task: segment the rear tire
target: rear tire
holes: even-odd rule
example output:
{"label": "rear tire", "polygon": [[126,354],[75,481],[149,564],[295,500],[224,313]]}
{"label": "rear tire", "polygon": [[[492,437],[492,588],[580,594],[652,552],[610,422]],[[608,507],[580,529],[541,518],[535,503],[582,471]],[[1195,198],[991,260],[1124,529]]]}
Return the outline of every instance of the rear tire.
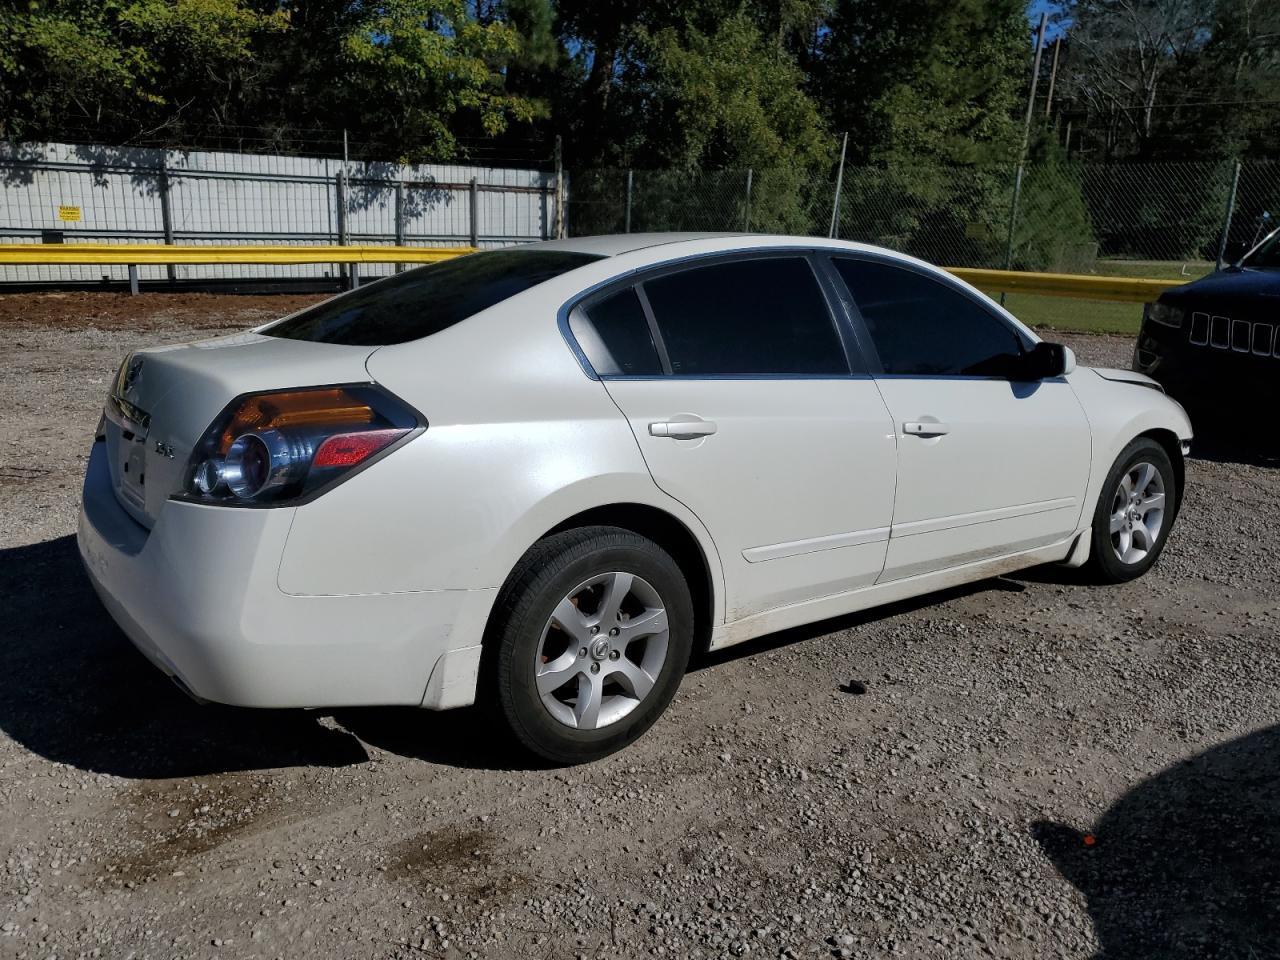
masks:
{"label": "rear tire", "polygon": [[1103,583],[1126,583],[1145,574],[1160,558],[1176,515],[1180,492],[1172,465],[1163,447],[1149,437],[1138,437],[1123,450],[1106,478],[1095,509],[1091,532],[1092,541],[1089,569]]}
{"label": "rear tire", "polygon": [[532,547],[520,561],[498,598],[488,636],[496,669],[491,672],[501,715],[521,745],[546,761],[567,765],[591,761],[621,750],[645,733],[669,705],[685,673],[692,645],[693,609],[689,588],[676,562],[653,541],[621,528],[594,526],[554,534]]}

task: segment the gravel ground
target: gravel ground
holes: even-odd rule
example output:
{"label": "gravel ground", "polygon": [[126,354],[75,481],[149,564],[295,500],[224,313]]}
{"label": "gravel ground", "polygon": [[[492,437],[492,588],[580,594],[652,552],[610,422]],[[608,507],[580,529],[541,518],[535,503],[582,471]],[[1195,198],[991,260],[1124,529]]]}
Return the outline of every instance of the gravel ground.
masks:
{"label": "gravel ground", "polygon": [[[764,639],[697,663],[668,714],[638,745],[604,762],[569,770],[529,769],[473,710],[439,714],[403,709],[259,712],[193,705],[136,654],[106,617],[81,574],[73,538],[80,473],[108,381],[127,349],[261,321],[274,301],[249,297],[186,310],[179,299],[133,301],[134,323],[84,297],[63,298],[61,323],[47,300],[0,296],[10,359],[0,387],[0,619],[10,625],[0,646],[0,957],[939,957],[1280,957],[1280,729],[1276,724],[1279,473],[1221,455],[1190,462],[1185,506],[1162,562],[1140,583],[1090,588],[1059,569],[1039,570]],[[1085,363],[1127,366],[1128,341],[1064,336]]]}

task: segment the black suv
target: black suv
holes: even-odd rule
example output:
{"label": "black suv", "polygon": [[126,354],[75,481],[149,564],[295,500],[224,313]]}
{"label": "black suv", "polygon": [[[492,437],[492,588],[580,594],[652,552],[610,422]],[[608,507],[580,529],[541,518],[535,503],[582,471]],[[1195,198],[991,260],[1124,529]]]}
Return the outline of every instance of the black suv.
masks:
{"label": "black suv", "polygon": [[1240,412],[1261,401],[1267,411],[1280,396],[1280,229],[1271,233],[1237,263],[1194,282],[1168,290],[1145,308],[1132,368],[1153,378],[1193,413],[1208,414],[1231,409]]}

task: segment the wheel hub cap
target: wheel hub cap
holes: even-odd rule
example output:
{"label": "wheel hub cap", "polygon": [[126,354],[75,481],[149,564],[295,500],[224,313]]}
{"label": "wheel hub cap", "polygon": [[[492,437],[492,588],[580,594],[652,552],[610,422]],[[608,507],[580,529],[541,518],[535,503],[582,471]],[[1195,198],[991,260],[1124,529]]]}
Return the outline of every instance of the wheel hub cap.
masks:
{"label": "wheel hub cap", "polygon": [[557,605],[544,627],[534,666],[534,679],[542,704],[556,721],[578,729],[596,729],[616,722],[631,712],[651,693],[664,666],[669,644],[669,631],[664,603],[654,587],[641,577],[625,572],[602,573],[578,585]]}
{"label": "wheel hub cap", "polygon": [[1115,492],[1111,512],[1110,529],[1113,551],[1124,564],[1140,563],[1155,548],[1164,529],[1165,485],[1160,471],[1151,463],[1143,462],[1133,466],[1122,476]]}

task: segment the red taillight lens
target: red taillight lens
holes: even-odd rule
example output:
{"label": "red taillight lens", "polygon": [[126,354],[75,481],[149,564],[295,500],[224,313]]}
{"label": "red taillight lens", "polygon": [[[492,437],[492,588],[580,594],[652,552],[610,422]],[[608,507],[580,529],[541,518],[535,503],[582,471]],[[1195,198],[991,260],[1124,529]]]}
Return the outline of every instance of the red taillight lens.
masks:
{"label": "red taillight lens", "polygon": [[335,435],[325,440],[316,451],[313,461],[313,468],[349,467],[357,465],[403,436],[404,430],[388,429]]}
{"label": "red taillight lens", "polygon": [[257,505],[290,503],[317,494],[340,480],[344,474],[426,426],[413,410],[373,385],[345,385],[245,395],[234,400],[211,425],[192,453],[183,497],[206,503]]}

